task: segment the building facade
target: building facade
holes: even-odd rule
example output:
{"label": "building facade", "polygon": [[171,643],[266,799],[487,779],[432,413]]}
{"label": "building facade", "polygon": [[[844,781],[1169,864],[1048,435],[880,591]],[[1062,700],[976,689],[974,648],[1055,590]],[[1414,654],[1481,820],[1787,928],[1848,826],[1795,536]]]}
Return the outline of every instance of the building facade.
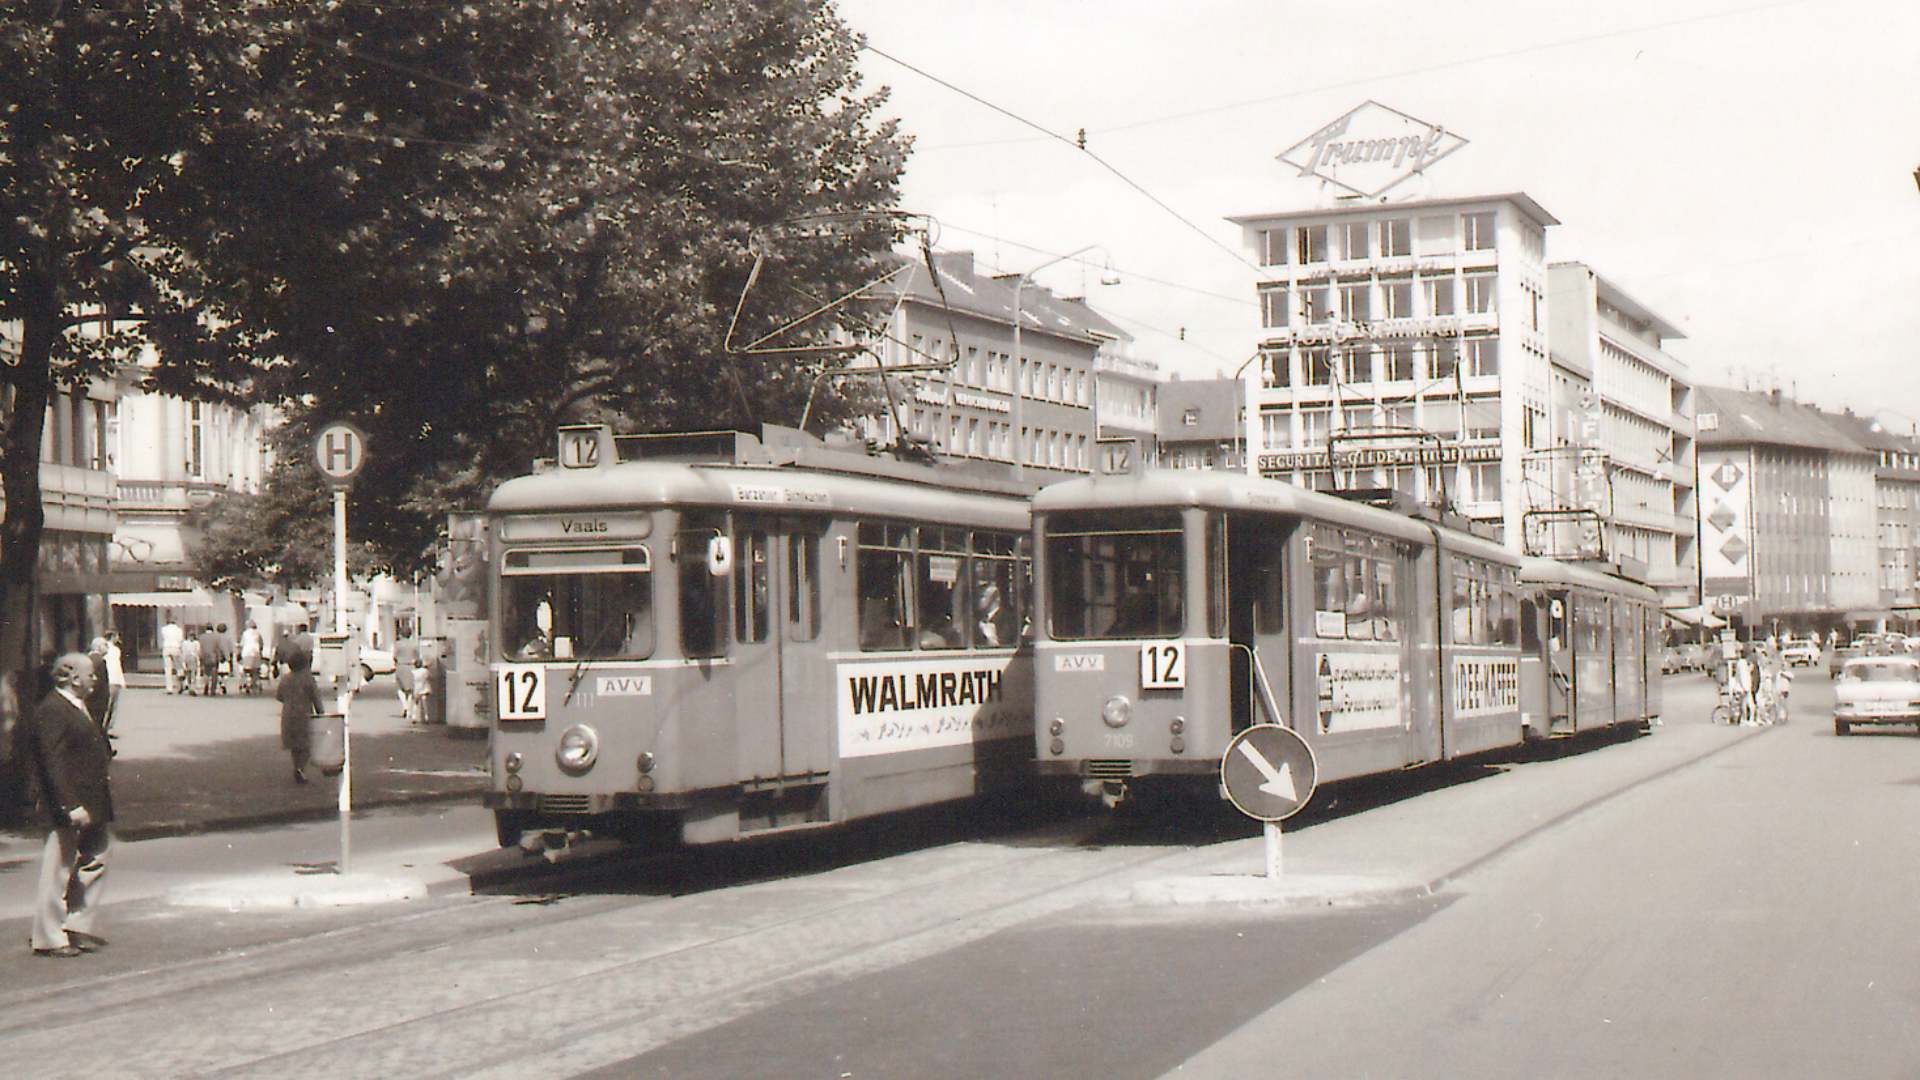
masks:
{"label": "building facade", "polygon": [[1718,612],[1757,632],[1820,631],[1879,620],[1879,543],[1876,529],[1874,475],[1878,455],[1852,438],[1838,419],[1781,394],[1705,386],[1697,388],[1700,563],[1703,599]]}
{"label": "building facade", "polygon": [[1877,606],[1903,627],[1911,628],[1920,612],[1920,550],[1915,550],[1920,543],[1920,442],[1911,429],[1903,434],[1878,420],[1845,410],[1835,420],[1852,438],[1874,454],[1873,487],[1875,533],[1877,553]]}
{"label": "building facade", "polygon": [[110,455],[115,389],[109,381],[97,380],[86,385],[59,389],[51,397],[43,423],[40,481],[45,518],[37,561],[36,640],[43,653],[83,650],[90,639],[108,627],[109,545],[115,526],[115,484]]}
{"label": "building facade", "polygon": [[1318,489],[1335,484],[1327,450],[1364,450],[1365,467],[1341,469],[1341,482],[1358,487],[1392,488],[1426,502],[1449,501],[1471,519],[1494,526],[1510,547],[1520,549],[1528,503],[1522,465],[1530,451],[1550,445],[1547,421],[1551,391],[1546,230],[1558,220],[1523,193],[1468,198],[1356,203],[1332,208],[1233,217],[1260,265],[1261,361],[1249,374],[1248,456],[1260,473]]}
{"label": "building facade", "polygon": [[1665,342],[1685,336],[1676,327],[1583,263],[1568,262],[1549,265],[1550,335],[1549,446],[1530,450],[1524,476],[1535,535],[1528,538],[1532,550],[1564,547],[1547,536],[1554,516],[1539,514],[1540,507],[1595,511],[1600,552],[1606,559],[1641,568],[1668,608],[1698,604],[1697,508],[1694,482],[1695,428],[1692,381],[1683,363],[1666,351]]}
{"label": "building facade", "polygon": [[[894,372],[901,424],[911,436],[946,458],[1022,464],[1042,476],[1091,471],[1096,441],[1096,408],[1100,355],[1124,345],[1131,337],[1079,298],[1055,296],[1048,288],[1012,275],[978,276],[970,251],[935,255],[940,281],[936,287],[923,263],[909,263],[893,281],[905,297],[893,310],[885,340],[869,343]],[[867,420],[868,435],[885,441],[896,437],[894,419],[884,414]],[[1013,355],[1016,311],[1020,322],[1019,357]]]}

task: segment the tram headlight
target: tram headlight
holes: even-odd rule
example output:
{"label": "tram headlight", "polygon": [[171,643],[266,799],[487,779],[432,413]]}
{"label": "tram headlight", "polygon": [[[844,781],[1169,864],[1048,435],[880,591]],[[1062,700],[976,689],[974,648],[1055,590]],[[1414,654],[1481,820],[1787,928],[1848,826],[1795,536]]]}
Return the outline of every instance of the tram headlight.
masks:
{"label": "tram headlight", "polygon": [[585,725],[576,725],[569,728],[562,734],[555,756],[557,763],[562,770],[573,775],[579,775],[589,770],[595,762],[599,748],[597,735],[592,728]]}
{"label": "tram headlight", "polygon": [[1055,755],[1060,755],[1064,753],[1064,741],[1058,737],[1052,739],[1049,745],[1050,752]]}
{"label": "tram headlight", "polygon": [[504,769],[510,774],[519,773],[523,766],[523,758],[519,752],[511,752],[504,758]]}
{"label": "tram headlight", "polygon": [[1056,716],[1049,725],[1049,734],[1055,736],[1059,736],[1063,734],[1064,730],[1064,720]]}
{"label": "tram headlight", "polygon": [[1124,726],[1132,719],[1132,703],[1125,695],[1115,695],[1106,702],[1102,709],[1102,720],[1108,727],[1119,728]]}
{"label": "tram headlight", "polygon": [[1175,736],[1183,735],[1186,724],[1183,716],[1176,716],[1171,721],[1169,727],[1170,733]]}
{"label": "tram headlight", "polygon": [[1180,754],[1184,753],[1185,745],[1183,737],[1175,736],[1170,741],[1170,751],[1174,754]]}
{"label": "tram headlight", "polygon": [[651,752],[642,752],[637,759],[638,770],[643,774],[651,773],[656,765],[655,755]]}
{"label": "tram headlight", "polygon": [[517,775],[509,775],[506,780],[505,784],[506,788],[509,792],[518,792],[524,787],[523,782],[521,777]]}

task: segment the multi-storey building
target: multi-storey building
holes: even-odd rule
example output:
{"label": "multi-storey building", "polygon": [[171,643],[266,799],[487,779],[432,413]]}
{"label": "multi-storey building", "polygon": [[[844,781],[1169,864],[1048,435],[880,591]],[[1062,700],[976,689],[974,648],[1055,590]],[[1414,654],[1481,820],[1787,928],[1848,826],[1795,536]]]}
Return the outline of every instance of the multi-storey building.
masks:
{"label": "multi-storey building", "polygon": [[271,409],[184,400],[141,390],[138,364],[123,369],[112,455],[118,482],[118,525],[114,532],[111,562],[114,575],[113,622],[136,666],[154,666],[159,625],[170,617],[185,622],[233,618],[232,602],[210,596],[194,578],[193,557],[199,534],[193,514],[227,492],[259,493],[271,460],[267,436],[275,420]]}
{"label": "multi-storey building", "polygon": [[107,629],[107,595],[110,589],[108,549],[115,525],[115,486],[110,457],[114,388],[109,381],[94,381],[85,386],[57,390],[51,397],[44,420],[40,472],[44,523],[37,560],[36,640],[43,653],[84,649],[91,637]]}
{"label": "multi-storey building", "polygon": [[1644,567],[1648,583],[1660,591],[1667,607],[1682,608],[1698,603],[1693,390],[1684,365],[1664,349],[1664,342],[1685,336],[1676,327],[1583,263],[1569,262],[1549,265],[1551,383],[1548,420],[1550,445],[1530,451],[1525,472],[1527,504],[1535,508],[1534,524],[1545,527],[1552,518],[1536,513],[1541,506],[1595,512],[1601,551],[1608,559]]}
{"label": "multi-storey building", "polygon": [[1916,580],[1920,572],[1920,510],[1920,440],[1910,431],[1904,435],[1874,419],[1845,410],[1833,420],[1853,439],[1876,455],[1873,473],[1877,564],[1877,606],[1907,622],[1920,613],[1920,592]]}
{"label": "multi-storey building", "polygon": [[[890,369],[918,367],[924,369],[899,378],[901,419],[908,432],[948,458],[1023,463],[1041,474],[1090,471],[1094,452],[1097,361],[1103,351],[1131,337],[1091,308],[1082,298],[1055,296],[1047,287],[1009,275],[978,277],[971,252],[938,254],[934,262],[942,278],[937,288],[923,263],[909,264],[889,287],[905,290],[905,300],[896,307],[884,341],[873,344]],[[885,415],[869,419],[869,431],[885,440],[894,437],[893,420]],[[1019,357],[1013,356],[1016,307],[1021,327]]]}
{"label": "multi-storey building", "polygon": [[[1261,473],[1313,487],[1332,485],[1327,448],[1366,449],[1366,468],[1340,470],[1349,486],[1391,487],[1427,502],[1444,496],[1470,518],[1492,524],[1516,550],[1522,546],[1527,495],[1521,472],[1528,452],[1549,446],[1549,310],[1545,231],[1558,221],[1524,193],[1354,204],[1329,208],[1233,217],[1260,263],[1261,363],[1249,375],[1248,454]],[[1429,433],[1412,439],[1380,437],[1399,430]]]}
{"label": "multi-storey building", "polygon": [[1850,437],[1833,418],[1779,393],[1697,387],[1700,559],[1703,597],[1719,611],[1751,629],[1809,631],[1878,619],[1878,560],[1873,478],[1877,455]]}

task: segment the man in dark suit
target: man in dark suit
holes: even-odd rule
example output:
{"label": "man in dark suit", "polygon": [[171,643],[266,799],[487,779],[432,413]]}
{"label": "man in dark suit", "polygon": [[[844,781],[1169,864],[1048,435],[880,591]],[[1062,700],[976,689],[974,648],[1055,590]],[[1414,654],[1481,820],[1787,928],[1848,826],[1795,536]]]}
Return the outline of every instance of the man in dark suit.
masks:
{"label": "man in dark suit", "polygon": [[113,814],[109,782],[110,751],[104,730],[89,716],[85,703],[95,681],[93,662],[86,653],[71,653],[58,658],[52,669],[53,689],[34,711],[33,730],[43,784],[49,828],[43,851],[31,938],[34,955],[60,958],[73,957],[105,945],[107,941],[91,932],[102,890]]}

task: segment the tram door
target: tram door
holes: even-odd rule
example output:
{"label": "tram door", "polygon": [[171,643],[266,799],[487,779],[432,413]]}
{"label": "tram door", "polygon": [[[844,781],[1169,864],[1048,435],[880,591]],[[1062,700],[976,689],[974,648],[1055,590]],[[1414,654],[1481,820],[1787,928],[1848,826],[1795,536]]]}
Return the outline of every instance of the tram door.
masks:
{"label": "tram door", "polygon": [[1293,718],[1269,716],[1257,690],[1251,656],[1257,655],[1275,706],[1284,712],[1290,697],[1290,652],[1285,632],[1284,547],[1291,530],[1273,519],[1241,514],[1227,518],[1227,631],[1230,643],[1230,701],[1232,728],[1235,732],[1255,723],[1291,724]]}
{"label": "tram door", "polygon": [[1546,660],[1548,721],[1543,730],[1548,732],[1573,730],[1574,710],[1573,623],[1570,594],[1565,589],[1547,592],[1547,636],[1545,654]]}
{"label": "tram door", "polygon": [[816,524],[800,520],[740,514],[734,524],[734,612],[733,692],[738,772],[743,779],[782,777],[825,771],[829,753],[827,715],[832,712],[831,669],[820,652],[819,585],[820,534]]}

